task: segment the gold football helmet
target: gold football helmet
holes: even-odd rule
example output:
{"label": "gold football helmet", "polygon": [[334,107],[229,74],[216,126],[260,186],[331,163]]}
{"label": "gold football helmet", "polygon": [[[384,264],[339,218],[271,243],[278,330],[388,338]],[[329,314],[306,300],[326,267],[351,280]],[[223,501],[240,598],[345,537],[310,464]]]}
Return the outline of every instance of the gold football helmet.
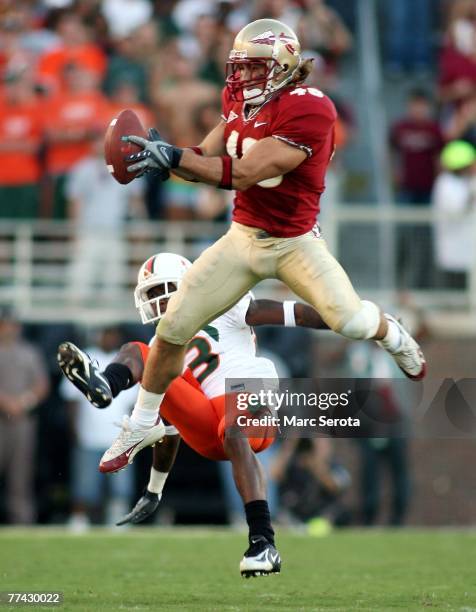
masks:
{"label": "gold football helmet", "polygon": [[233,100],[244,100],[253,104],[260,104],[275,92],[291,82],[302,61],[300,53],[301,49],[298,38],[291,28],[279,21],[271,19],[261,19],[250,23],[241,30],[237,35],[227,63],[227,71],[226,84]]}

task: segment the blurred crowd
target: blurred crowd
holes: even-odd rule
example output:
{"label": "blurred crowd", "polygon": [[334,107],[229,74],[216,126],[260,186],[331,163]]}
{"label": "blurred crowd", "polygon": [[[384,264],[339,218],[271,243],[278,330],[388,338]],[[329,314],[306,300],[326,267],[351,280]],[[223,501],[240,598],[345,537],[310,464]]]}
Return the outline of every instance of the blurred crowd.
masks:
{"label": "blurred crowd", "polygon": [[[157,126],[165,138],[181,146],[196,145],[219,120],[225,64],[235,33],[252,19],[267,17],[280,19],[297,30],[305,55],[316,58],[308,83],[322,89],[334,99],[339,113],[336,135],[337,148],[342,151],[366,135],[358,133],[356,101],[341,93],[341,61],[355,53],[356,10],[336,0],[67,0],[3,0],[0,13],[0,218],[23,219],[70,219],[78,227],[77,253],[83,254],[85,271],[72,270],[72,277],[88,272],[104,252],[115,253],[116,273],[125,256],[121,244],[121,228],[127,219],[227,220],[233,195],[174,177],[162,184],[151,176],[133,182],[127,189],[117,184],[108,174],[103,159],[103,137],[110,120],[126,107],[135,110],[146,127]],[[395,80],[408,92],[407,106],[390,126],[388,142],[393,153],[392,170],[397,203],[428,206],[437,198],[432,191],[439,172],[460,172],[460,168],[444,167],[439,156],[446,143],[458,140],[476,146],[476,0],[404,0],[397,2],[387,0],[381,4],[380,35],[383,54],[384,82]],[[402,274],[400,286],[425,288],[438,284],[427,272],[435,259],[445,276],[440,286],[464,287],[472,255],[455,267],[435,247],[433,230],[428,226],[400,230],[398,240]],[[343,199],[352,200],[352,181],[345,182],[345,165],[339,153],[329,169],[323,204],[323,223],[329,207]],[[472,203],[458,212],[461,224],[471,225]],[[455,206],[448,201],[447,210],[435,203],[440,215],[455,218]],[[473,171],[464,167],[463,173],[467,178]],[[95,238],[105,236],[100,245]]]}
{"label": "blurred crowd", "polygon": [[[319,55],[319,70],[330,82],[336,71],[338,58],[352,45],[352,36],[336,12],[319,0],[304,0],[295,3],[284,0],[249,1],[181,0],[158,1],[148,0],[17,0],[3,2],[0,14],[0,217],[72,219],[84,224],[90,223],[91,209],[108,208],[107,218],[114,217],[109,229],[116,229],[118,220],[129,218],[210,219],[226,218],[230,197],[205,186],[199,186],[174,178],[163,185],[143,181],[130,195],[111,180],[103,163],[101,142],[110,120],[126,107],[135,110],[146,127],[157,125],[165,137],[181,146],[195,146],[219,120],[225,64],[235,33],[249,21],[265,16],[281,19],[296,29],[306,49]],[[85,175],[91,178],[84,186]]]}
{"label": "blurred crowd", "polygon": [[[408,91],[406,106],[401,115],[390,127],[389,144],[394,154],[392,167],[397,204],[428,207],[432,206],[437,218],[433,227],[421,225],[400,228],[398,239],[398,256],[401,262],[402,277],[399,281],[401,286],[427,288],[436,285],[432,271],[432,261],[436,262],[442,280],[440,285],[449,288],[461,288],[466,285],[468,272],[475,267],[476,257],[471,238],[476,229],[476,167],[475,163],[476,89],[476,2],[472,0],[451,0],[440,3],[439,8],[427,0],[390,3],[386,74],[388,78],[409,80],[415,86]],[[439,23],[438,37],[432,36],[431,24],[437,16]],[[426,87],[419,85],[422,79]],[[405,35],[399,35],[406,28]]]}

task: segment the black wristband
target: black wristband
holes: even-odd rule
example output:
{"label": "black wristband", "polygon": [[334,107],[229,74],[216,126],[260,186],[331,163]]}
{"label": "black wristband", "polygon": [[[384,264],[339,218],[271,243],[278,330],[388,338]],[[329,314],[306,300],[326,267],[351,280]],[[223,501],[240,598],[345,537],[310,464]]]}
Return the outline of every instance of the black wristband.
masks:
{"label": "black wristband", "polygon": [[176,168],[179,166],[183,153],[183,149],[178,147],[173,146],[175,147],[172,147],[172,156],[171,169]]}

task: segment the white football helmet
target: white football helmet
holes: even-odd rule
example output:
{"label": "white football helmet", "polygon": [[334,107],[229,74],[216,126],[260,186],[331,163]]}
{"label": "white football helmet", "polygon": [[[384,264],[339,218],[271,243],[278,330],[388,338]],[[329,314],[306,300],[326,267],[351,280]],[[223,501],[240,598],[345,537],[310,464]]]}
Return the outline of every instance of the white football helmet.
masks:
{"label": "white football helmet", "polygon": [[[245,26],[236,36],[227,64],[227,71],[226,84],[233,100],[243,100],[254,105],[260,105],[275,92],[289,84],[292,80],[302,62],[300,43],[294,31],[284,23],[271,19],[260,19]],[[263,75],[255,78],[243,79],[241,75],[240,69],[247,66],[251,69],[255,66],[264,66]]]}
{"label": "white football helmet", "polygon": [[[143,324],[149,323],[160,320],[165,313],[166,306],[163,301],[171,296],[177,289],[185,273],[192,265],[190,261],[184,257],[171,253],[160,253],[154,255],[146,260],[142,265],[138,274],[138,282],[134,292],[135,306],[139,311],[141,318]],[[159,296],[149,298],[148,291],[163,284],[163,293]],[[169,285],[173,283],[173,288]]]}

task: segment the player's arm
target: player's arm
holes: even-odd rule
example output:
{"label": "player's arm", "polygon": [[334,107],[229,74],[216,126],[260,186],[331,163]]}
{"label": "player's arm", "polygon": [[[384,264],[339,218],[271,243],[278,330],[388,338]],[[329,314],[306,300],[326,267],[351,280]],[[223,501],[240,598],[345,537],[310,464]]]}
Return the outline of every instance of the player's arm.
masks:
{"label": "player's arm", "polygon": [[[222,119],[219,124],[206,136],[198,146],[200,153],[196,156],[211,157],[221,156],[225,154],[224,135],[225,123]],[[176,175],[187,180],[196,181],[198,180],[193,173],[179,166],[171,171]]]}
{"label": "player's arm", "polygon": [[251,300],[245,319],[246,323],[251,326],[269,325],[294,326],[304,327],[316,329],[330,329],[316,310],[309,305],[292,301],[287,301],[283,302],[267,299]]}
{"label": "player's arm", "polygon": [[276,177],[288,173],[301,164],[306,158],[308,154],[304,147],[293,146],[282,140],[271,137],[264,138],[251,146],[243,157],[237,160],[225,155],[219,156],[205,157],[196,153],[190,149],[182,149],[161,140],[149,140],[136,136],[127,136],[128,140],[142,147],[142,151],[128,157],[127,160],[132,164],[128,166],[128,171],[137,172],[155,169],[178,171],[184,172],[191,179],[228,189],[245,190],[263,180]]}
{"label": "player's arm", "polygon": [[225,121],[220,120],[219,124],[207,135],[199,145],[203,156],[206,157],[210,157],[219,156],[225,154],[224,132],[225,128]]}
{"label": "player's arm", "polygon": [[281,176],[291,172],[317,150],[324,146],[330,155],[332,147],[332,136],[336,120],[336,111],[332,102],[317,90],[311,88],[299,90],[300,99],[287,100],[286,104],[273,120],[273,135],[262,139],[254,143],[241,158],[237,159],[223,154],[204,157],[189,149],[183,149],[160,139],[145,139],[134,135],[128,136],[127,140],[141,147],[141,151],[127,157],[128,171],[134,173],[156,170],[184,171],[198,181],[226,189],[245,190],[264,180]]}
{"label": "player's arm", "polygon": [[204,158],[188,150],[184,151],[178,167],[185,170],[202,182],[240,191],[245,190],[263,180],[276,177],[290,172],[298,166],[306,159],[307,155],[305,151],[274,138],[269,137],[256,142],[241,159],[228,158],[229,162],[221,157]]}
{"label": "player's arm", "polygon": [[[141,381],[149,348],[146,344],[139,342],[130,342],[121,346],[118,353],[114,358],[110,365],[113,363],[122,365],[128,369],[130,373],[129,383],[129,387]],[[107,367],[105,371],[107,372]]]}

